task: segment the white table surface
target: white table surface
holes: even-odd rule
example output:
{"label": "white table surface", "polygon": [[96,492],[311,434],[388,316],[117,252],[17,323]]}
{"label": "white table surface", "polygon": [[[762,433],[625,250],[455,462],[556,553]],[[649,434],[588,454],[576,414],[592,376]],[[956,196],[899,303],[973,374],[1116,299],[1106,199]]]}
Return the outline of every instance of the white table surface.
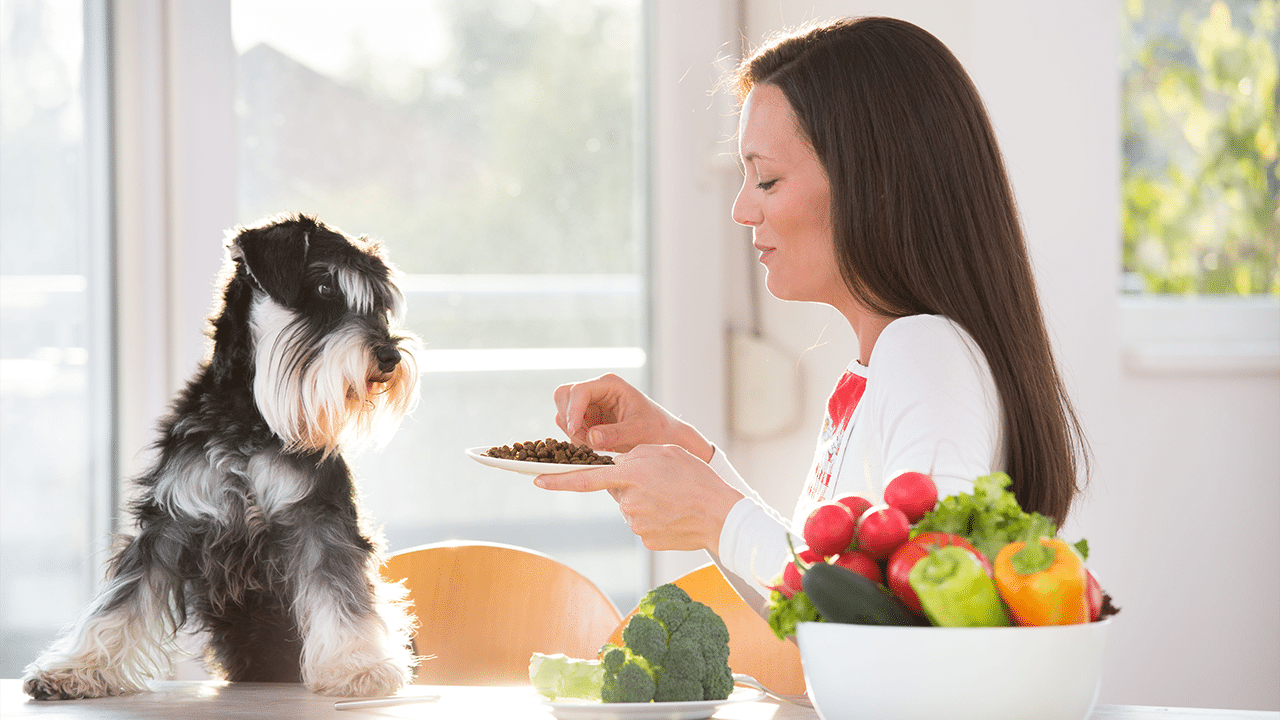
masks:
{"label": "white table surface", "polygon": [[[213,681],[171,681],[154,683],[152,692],[120,697],[65,701],[34,701],[22,693],[20,680],[0,679],[0,718],[135,720],[222,720],[230,718],[269,718],[273,720],[355,720],[379,718],[420,718],[433,720],[498,718],[514,720],[525,718],[544,720],[553,717],[532,687],[507,687],[411,686],[401,693],[405,695],[441,695],[440,702],[356,710],[335,710],[335,698],[317,696],[294,684],[230,684]],[[1107,705],[1097,707],[1090,720],[1280,720],[1280,712],[1124,706]],[[817,720],[817,711],[766,699],[726,708],[715,716],[716,720]]]}

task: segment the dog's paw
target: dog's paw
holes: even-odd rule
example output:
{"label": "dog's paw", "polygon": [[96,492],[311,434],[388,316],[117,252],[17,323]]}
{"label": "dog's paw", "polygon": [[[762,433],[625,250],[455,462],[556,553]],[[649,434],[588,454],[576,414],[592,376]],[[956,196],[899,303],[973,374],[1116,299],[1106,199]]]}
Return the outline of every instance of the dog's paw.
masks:
{"label": "dog's paw", "polygon": [[345,697],[368,697],[392,695],[402,688],[410,678],[409,668],[390,660],[385,660],[362,665],[353,663],[318,674],[308,685],[309,689],[318,694]]}
{"label": "dog's paw", "polygon": [[29,667],[23,678],[23,691],[36,700],[60,700],[104,697],[139,692],[146,689],[110,670],[89,667],[69,668],[43,668]]}

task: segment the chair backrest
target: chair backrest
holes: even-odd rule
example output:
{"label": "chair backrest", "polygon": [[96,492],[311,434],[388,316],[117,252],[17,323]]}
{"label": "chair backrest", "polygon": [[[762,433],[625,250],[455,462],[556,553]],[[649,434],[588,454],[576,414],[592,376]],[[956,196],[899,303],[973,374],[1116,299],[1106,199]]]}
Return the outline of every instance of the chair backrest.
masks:
{"label": "chair backrest", "polygon": [[[709,563],[673,581],[695,600],[709,606],[725,621],[730,637],[729,667],[736,673],[749,674],[769,689],[786,694],[803,694],[806,688],[797,645],[792,641],[778,639],[766,621],[741,598],[713,563]],[[609,638],[608,642],[620,645],[625,619]]]}
{"label": "chair backrest", "polygon": [[528,662],[533,652],[592,659],[622,619],[609,597],[583,575],[545,555],[527,549],[491,543],[451,542],[416,547],[390,555],[383,569],[384,578],[392,582],[404,581],[418,622],[414,643],[417,653],[426,657],[417,670],[415,684],[489,685],[528,684]]}

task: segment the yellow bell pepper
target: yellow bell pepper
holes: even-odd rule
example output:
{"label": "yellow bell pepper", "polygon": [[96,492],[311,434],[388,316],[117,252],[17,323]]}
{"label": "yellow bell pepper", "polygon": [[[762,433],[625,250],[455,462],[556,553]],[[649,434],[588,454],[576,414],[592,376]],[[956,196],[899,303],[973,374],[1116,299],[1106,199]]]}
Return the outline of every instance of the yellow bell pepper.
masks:
{"label": "yellow bell pepper", "polygon": [[993,565],[994,577],[1002,599],[1019,625],[1063,625],[1084,623],[1090,620],[1087,586],[1088,574],[1082,559],[1070,545],[1055,537],[1041,537],[1038,543],[1011,542],[1000,550]]}

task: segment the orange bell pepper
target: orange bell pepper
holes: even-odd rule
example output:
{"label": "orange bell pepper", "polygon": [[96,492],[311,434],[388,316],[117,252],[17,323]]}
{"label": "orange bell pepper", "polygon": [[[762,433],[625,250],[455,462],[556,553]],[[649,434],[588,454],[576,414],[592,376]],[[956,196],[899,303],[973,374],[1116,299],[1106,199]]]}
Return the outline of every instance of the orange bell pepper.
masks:
{"label": "orange bell pepper", "polygon": [[1019,625],[1063,625],[1085,623],[1090,620],[1088,593],[1088,572],[1081,558],[1071,546],[1058,538],[1040,537],[1038,543],[1015,542],[1008,544],[1000,550],[993,565],[994,577],[1002,599]]}

